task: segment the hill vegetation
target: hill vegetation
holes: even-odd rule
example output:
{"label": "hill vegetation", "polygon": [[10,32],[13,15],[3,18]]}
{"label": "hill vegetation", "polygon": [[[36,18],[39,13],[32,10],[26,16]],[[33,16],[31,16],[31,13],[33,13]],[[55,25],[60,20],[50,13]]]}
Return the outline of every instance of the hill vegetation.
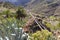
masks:
{"label": "hill vegetation", "polygon": [[[60,1],[55,0],[54,0],[51,2],[49,2],[42,0],[35,0],[31,2],[30,1],[29,5],[26,6],[28,7],[20,7],[22,6],[17,7],[12,4],[8,2],[3,2],[5,3],[1,2],[0,3],[1,7],[0,5],[0,38],[2,38],[4,40],[8,38],[10,40],[28,40],[26,39],[31,40],[60,40],[60,14],[59,9],[60,11],[59,7],[60,9],[60,4],[59,6]],[[53,3],[54,4],[50,4],[52,5],[49,4],[52,3]],[[29,34],[28,36],[26,35]],[[58,1],[56,2],[54,1]],[[52,2],[54,2],[56,3],[54,3]]]}

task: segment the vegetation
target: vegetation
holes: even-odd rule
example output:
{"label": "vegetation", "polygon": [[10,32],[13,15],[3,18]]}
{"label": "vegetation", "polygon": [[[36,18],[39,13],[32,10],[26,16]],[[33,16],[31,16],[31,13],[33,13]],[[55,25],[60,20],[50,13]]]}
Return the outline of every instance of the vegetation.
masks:
{"label": "vegetation", "polygon": [[[34,33],[31,36],[30,40],[53,40],[53,39],[51,39],[52,36],[52,33],[46,30],[38,31],[36,33]],[[48,37],[50,37],[48,38]],[[50,39],[49,39],[50,38]]]}
{"label": "vegetation", "polygon": [[[7,10],[0,13],[0,38],[2,38],[4,40],[6,39],[6,40],[24,40],[24,39],[27,39],[27,36],[29,36],[24,32],[22,33],[22,29],[21,29],[25,24],[27,20],[27,17],[24,16],[24,19],[23,20],[18,20],[18,17],[16,18],[16,16],[18,15],[18,13],[21,13],[21,15],[27,15],[22,13],[24,13],[24,9],[18,9],[19,11],[18,12],[16,11],[17,13],[13,13],[13,12],[11,12],[10,10]],[[16,38],[13,38],[14,36],[16,36]],[[19,34],[21,37],[19,37]],[[24,35],[26,35],[24,36]],[[22,11],[21,11],[22,10]],[[20,15],[19,15],[20,16]],[[22,19],[22,18],[21,19]],[[20,32],[21,32],[21,33]],[[7,38],[6,38],[7,37]],[[19,37],[19,38],[18,38]],[[0,39],[1,40],[1,39]]]}
{"label": "vegetation", "polygon": [[[45,21],[45,25],[51,29],[51,30],[55,30],[59,29],[60,31],[60,19],[55,18],[57,17],[52,16],[51,15],[49,19],[51,20]],[[49,22],[48,23],[48,21],[49,21]]]}
{"label": "vegetation", "polygon": [[24,18],[27,16],[26,11],[21,7],[20,6],[16,12],[16,17],[17,19]]}
{"label": "vegetation", "polygon": [[[55,30],[59,30],[60,31],[60,18],[58,18],[54,16],[50,16],[46,18],[45,17],[42,19],[42,21],[39,20],[37,20],[39,23],[42,23],[43,22],[44,25],[46,25],[46,27],[50,28],[51,31],[49,31],[45,29],[39,31],[37,30],[35,33],[33,32],[32,33],[28,33],[29,34],[29,36],[25,32],[23,32],[23,29],[21,31],[20,28],[24,28],[25,25],[28,25],[27,27],[31,28],[29,27],[31,24],[28,23],[28,24],[26,24],[27,21],[29,18],[32,18],[32,17],[30,17],[30,15],[28,16],[25,9],[23,7],[19,7],[15,10],[15,12],[11,12],[12,10],[9,9],[4,11],[0,12],[0,35],[5,40],[4,38],[5,38],[6,35],[8,38],[10,38],[10,40],[27,40],[28,39],[28,40],[56,40],[57,37],[56,37],[56,34],[54,34],[54,32]],[[38,25],[37,25],[38,23],[36,24],[36,22],[32,23],[34,25],[32,26],[32,30],[33,30],[33,28],[36,26],[37,27],[38,26],[39,27]],[[13,36],[10,35],[13,34]],[[42,26],[41,24],[40,26]],[[8,4],[7,4],[8,7]],[[33,21],[33,20],[30,20]],[[34,30],[35,31],[36,29]],[[5,6],[6,4],[4,6]],[[44,20],[46,20],[44,21]],[[29,30],[31,30],[29,29]],[[24,35],[22,36],[22,35]],[[57,35],[57,36],[59,36]],[[13,37],[15,37],[13,38]],[[42,15],[41,15],[42,16]],[[39,16],[38,17],[39,17]],[[34,20],[35,21],[35,20]],[[40,22],[39,21],[40,21]],[[29,24],[29,25],[28,25]],[[34,26],[34,27],[33,27]],[[23,32],[23,33],[22,32]],[[59,32],[58,33],[59,33]],[[16,35],[15,35],[16,34]],[[56,37],[56,38],[55,38]],[[12,39],[11,39],[12,38]]]}

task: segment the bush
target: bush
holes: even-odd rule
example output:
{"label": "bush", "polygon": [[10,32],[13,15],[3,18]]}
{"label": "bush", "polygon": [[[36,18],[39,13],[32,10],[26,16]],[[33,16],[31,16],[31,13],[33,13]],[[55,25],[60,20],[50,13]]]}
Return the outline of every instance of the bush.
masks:
{"label": "bush", "polygon": [[17,20],[18,19],[23,18],[27,17],[25,16],[27,15],[25,10],[21,7],[20,6],[16,12],[17,17],[16,15]]}
{"label": "bush", "polygon": [[11,14],[10,10],[5,10],[7,11],[3,11],[1,14],[1,15],[5,15],[6,18],[7,16],[7,18],[11,16]]}
{"label": "bush", "polygon": [[41,30],[43,31],[37,31],[37,32],[32,34],[31,37],[33,37],[29,39],[33,40],[47,40],[49,36],[50,38],[52,35],[52,33],[46,30]]}
{"label": "bush", "polygon": [[[46,22],[46,26],[49,27],[53,31],[54,30],[60,29],[60,22],[59,21],[57,21],[58,23],[55,24],[55,25],[51,24],[52,23]],[[56,22],[56,21],[55,21]]]}
{"label": "bush", "polygon": [[49,19],[48,17],[48,19],[43,21],[43,22],[47,27],[51,29],[51,31],[53,31],[59,29],[60,29],[60,19],[57,19],[57,17],[52,16],[51,15]]}

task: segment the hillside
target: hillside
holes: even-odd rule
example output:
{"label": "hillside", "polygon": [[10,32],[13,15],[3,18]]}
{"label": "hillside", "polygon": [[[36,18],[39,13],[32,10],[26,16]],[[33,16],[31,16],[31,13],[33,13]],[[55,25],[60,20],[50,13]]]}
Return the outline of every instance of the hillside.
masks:
{"label": "hillside", "polygon": [[7,8],[11,7],[9,8],[15,8],[15,5],[9,2],[0,2],[0,6],[2,7],[2,6]]}
{"label": "hillside", "polygon": [[27,7],[24,7],[27,9],[31,11],[32,12],[40,14],[44,16],[50,16],[55,15],[59,16],[60,14],[59,15],[60,12],[58,12],[60,5],[60,0],[52,0],[54,1],[50,0],[52,1],[44,0],[36,0],[32,2],[27,5]]}
{"label": "hillside", "polygon": [[60,0],[27,0],[29,1],[25,0],[0,0],[0,40],[60,40]]}
{"label": "hillside", "polygon": [[12,12],[15,12],[17,7],[13,4],[9,2],[0,2],[0,13],[4,11],[9,10]]}

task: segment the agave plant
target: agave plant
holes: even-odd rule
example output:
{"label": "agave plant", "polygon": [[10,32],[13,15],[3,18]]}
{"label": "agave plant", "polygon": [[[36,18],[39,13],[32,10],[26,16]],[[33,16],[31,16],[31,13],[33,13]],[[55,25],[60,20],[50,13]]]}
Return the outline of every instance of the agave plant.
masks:
{"label": "agave plant", "polygon": [[10,22],[10,21],[6,19],[6,22],[2,21],[1,20],[2,24],[0,24],[0,40],[27,40],[28,36],[28,34],[23,31],[22,27],[18,27],[20,26],[17,24],[20,24],[16,22],[19,20],[12,20],[12,22]]}

